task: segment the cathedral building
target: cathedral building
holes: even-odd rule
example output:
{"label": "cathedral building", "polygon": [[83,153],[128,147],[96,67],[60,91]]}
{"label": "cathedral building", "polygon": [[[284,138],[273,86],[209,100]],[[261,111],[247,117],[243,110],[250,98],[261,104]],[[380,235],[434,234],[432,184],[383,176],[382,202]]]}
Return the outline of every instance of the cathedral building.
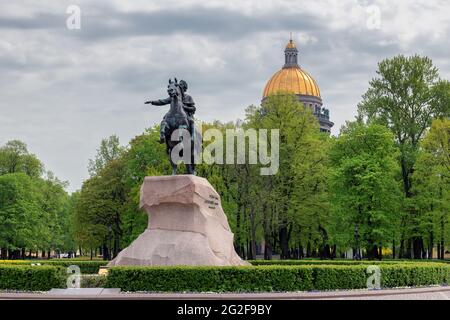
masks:
{"label": "cathedral building", "polygon": [[320,131],[330,133],[332,127],[334,123],[330,121],[329,110],[323,106],[319,87],[311,75],[299,66],[298,61],[298,51],[294,42],[291,38],[284,51],[285,53],[285,63],[281,70],[277,71],[266,84],[263,94],[263,100],[273,93],[284,92],[294,93],[298,98],[301,103],[312,110],[320,125]]}

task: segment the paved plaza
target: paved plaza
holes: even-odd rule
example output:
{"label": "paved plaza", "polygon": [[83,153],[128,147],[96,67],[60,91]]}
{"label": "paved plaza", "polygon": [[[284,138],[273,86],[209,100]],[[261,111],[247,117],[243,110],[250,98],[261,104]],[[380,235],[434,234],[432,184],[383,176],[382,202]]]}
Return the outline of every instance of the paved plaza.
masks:
{"label": "paved plaza", "polygon": [[47,300],[51,299],[74,300],[179,300],[450,300],[450,286],[437,286],[435,287],[379,290],[360,290],[317,292],[267,293],[122,293],[117,290],[107,289],[69,289],[75,291],[57,291],[37,293],[24,293],[0,292],[0,299],[5,300],[19,300],[23,299],[30,300]]}

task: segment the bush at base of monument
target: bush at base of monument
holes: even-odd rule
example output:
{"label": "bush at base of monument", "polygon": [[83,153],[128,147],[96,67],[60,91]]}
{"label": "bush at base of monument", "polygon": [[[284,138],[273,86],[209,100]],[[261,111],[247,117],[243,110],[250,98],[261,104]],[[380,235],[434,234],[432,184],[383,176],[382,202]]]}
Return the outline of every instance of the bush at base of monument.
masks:
{"label": "bush at base of monument", "polygon": [[[329,290],[352,289],[366,289],[368,276],[367,265],[313,265],[278,266],[236,267],[201,267],[197,266],[145,267],[113,267],[109,269],[106,286],[113,288],[120,288],[125,291],[174,292],[252,292]],[[439,263],[399,263],[397,264],[381,264],[381,286],[385,288],[436,285],[442,285],[450,283],[450,265]]]}
{"label": "bush at base of monument", "polygon": [[124,291],[180,292],[259,292],[282,291],[306,291],[312,289],[312,269],[300,267],[281,267],[277,266],[265,267],[232,267],[190,266],[157,266],[153,267],[110,267],[106,286],[112,288],[120,288]]}
{"label": "bush at base of monument", "polygon": [[99,261],[62,259],[55,259],[53,260],[0,260],[0,266],[6,265],[21,266],[19,265],[26,266],[38,265],[47,266],[58,266],[66,268],[72,265],[75,265],[79,267],[82,274],[98,274],[100,266],[105,266],[109,261]]}
{"label": "bush at base of monument", "polygon": [[14,265],[0,265],[0,290],[36,291],[47,291],[53,288],[64,288],[66,285],[66,277],[67,279],[66,269],[62,267],[48,266],[36,266]]}

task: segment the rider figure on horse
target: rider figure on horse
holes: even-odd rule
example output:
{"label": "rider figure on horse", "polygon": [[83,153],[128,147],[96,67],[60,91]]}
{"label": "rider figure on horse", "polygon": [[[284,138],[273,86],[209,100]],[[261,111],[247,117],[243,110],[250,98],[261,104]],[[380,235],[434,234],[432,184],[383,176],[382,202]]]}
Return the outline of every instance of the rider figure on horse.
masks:
{"label": "rider figure on horse", "polygon": [[[186,113],[188,117],[189,125],[189,131],[192,137],[194,126],[194,120],[193,116],[196,110],[195,103],[192,97],[186,93],[188,86],[185,80],[180,80],[179,84],[182,94],[183,109]],[[160,143],[165,143],[165,132],[168,125],[166,119],[165,115],[161,123],[160,130]],[[145,104],[150,104],[160,106],[166,105],[171,103],[171,99],[169,96],[168,98],[145,102]]]}

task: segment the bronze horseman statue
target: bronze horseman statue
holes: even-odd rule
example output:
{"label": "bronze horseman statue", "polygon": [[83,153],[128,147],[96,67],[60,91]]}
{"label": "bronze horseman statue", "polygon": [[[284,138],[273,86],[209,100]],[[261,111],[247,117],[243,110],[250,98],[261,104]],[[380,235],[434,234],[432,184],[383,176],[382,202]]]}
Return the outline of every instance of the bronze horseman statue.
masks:
{"label": "bronze horseman statue", "polygon": [[171,153],[173,148],[183,139],[172,141],[172,133],[178,129],[186,129],[190,135],[190,143],[186,145],[189,147],[191,152],[190,163],[185,163],[188,174],[195,174],[194,152],[195,153],[199,151],[198,144],[201,143],[201,135],[195,128],[194,118],[193,116],[196,110],[195,103],[191,96],[186,93],[188,86],[185,80],[179,80],[179,83],[175,77],[174,81],[169,79],[168,91],[169,97],[164,99],[146,101],[145,104],[151,104],[157,106],[161,106],[170,104],[170,108],[162,120],[160,130],[160,143],[165,143],[167,152],[173,169],[172,173],[173,175],[177,174],[177,163],[172,161]]}

